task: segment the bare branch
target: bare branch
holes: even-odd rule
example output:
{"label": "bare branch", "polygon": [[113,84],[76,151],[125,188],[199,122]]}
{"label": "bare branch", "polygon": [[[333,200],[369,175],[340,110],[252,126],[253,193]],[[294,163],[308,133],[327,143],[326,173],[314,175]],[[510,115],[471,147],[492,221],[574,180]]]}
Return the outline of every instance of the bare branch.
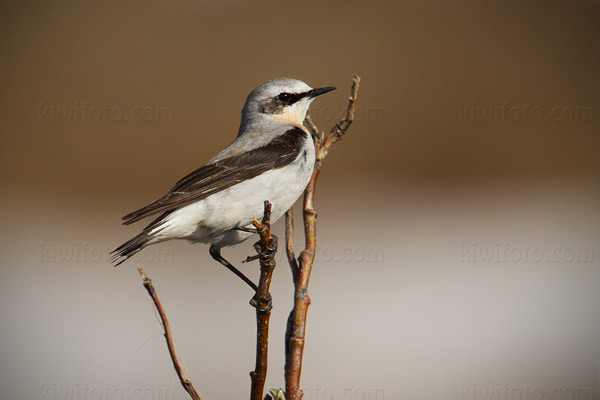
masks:
{"label": "bare branch", "polygon": [[264,209],[264,214],[262,222],[253,219],[253,224],[257,229],[260,236],[260,241],[254,246],[259,256],[261,271],[258,287],[254,300],[256,308],[257,328],[257,337],[255,370],[249,373],[252,381],[250,400],[262,400],[268,365],[268,343],[269,325],[271,310],[271,298],[269,291],[272,276],[276,263],[273,257],[276,251],[276,239],[271,233],[270,219],[271,215],[271,203],[265,200]]}
{"label": "bare branch", "polygon": [[166,316],[164,309],[154,288],[151,279],[146,274],[140,266],[138,266],[138,271],[143,280],[143,284],[152,299],[161,319],[164,330],[164,336],[167,342],[168,350],[176,372],[183,387],[193,400],[201,400],[191,381],[185,376],[177,357],[175,347],[169,322]]}
{"label": "bare branch", "polygon": [[285,229],[286,249],[286,253],[291,270],[294,282],[296,282],[299,270],[298,263],[295,255],[293,243],[293,209],[291,208],[285,213]]}
{"label": "bare branch", "polygon": [[[359,75],[354,75],[346,116],[337,124],[332,129],[328,136],[322,141],[318,134],[318,129],[307,115],[306,124],[311,133],[315,137],[316,165],[310,181],[304,193],[304,211],[305,247],[298,260],[299,265],[295,266],[289,256],[290,264],[293,272],[296,267],[298,272],[294,282],[294,306],[289,317],[286,332],[286,353],[285,374],[286,400],[301,400],[303,395],[300,385],[300,380],[305,340],[305,332],[307,311],[311,301],[308,295],[308,286],[316,251],[316,224],[317,214],[314,208],[314,200],[316,184],[322,163],[333,144],[342,138],[353,121],[355,112],[355,105],[360,79]],[[293,242],[292,231],[293,229],[291,217],[288,225],[286,222],[286,237],[288,245]]]}
{"label": "bare branch", "polygon": [[299,259],[299,274],[295,283],[294,300],[294,306],[289,318],[287,330],[288,334],[286,346],[286,362],[285,366],[286,398],[290,400],[300,400],[303,395],[300,385],[300,379],[305,339],[305,330],[307,311],[311,301],[308,295],[308,285],[315,255],[316,241],[315,231],[317,214],[314,210],[314,190],[320,169],[315,169],[304,195],[304,214],[305,240],[305,248],[301,253]]}

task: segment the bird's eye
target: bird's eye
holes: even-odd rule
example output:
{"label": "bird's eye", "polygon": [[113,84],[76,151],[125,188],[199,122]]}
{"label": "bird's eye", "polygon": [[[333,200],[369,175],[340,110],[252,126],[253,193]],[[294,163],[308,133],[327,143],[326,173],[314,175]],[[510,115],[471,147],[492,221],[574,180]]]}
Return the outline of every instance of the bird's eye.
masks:
{"label": "bird's eye", "polygon": [[292,100],[292,95],[289,93],[282,93],[277,96],[278,100],[285,103],[290,102],[291,98]]}

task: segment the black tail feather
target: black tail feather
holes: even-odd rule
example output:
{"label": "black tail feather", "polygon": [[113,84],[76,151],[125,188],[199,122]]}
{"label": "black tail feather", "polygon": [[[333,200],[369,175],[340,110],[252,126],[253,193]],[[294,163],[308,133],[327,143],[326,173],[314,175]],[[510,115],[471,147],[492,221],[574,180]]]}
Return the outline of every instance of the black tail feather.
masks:
{"label": "black tail feather", "polygon": [[116,262],[115,267],[121,264],[141,250],[145,247],[147,243],[152,237],[148,232],[144,231],[138,235],[123,244],[116,249],[111,252],[111,262]]}

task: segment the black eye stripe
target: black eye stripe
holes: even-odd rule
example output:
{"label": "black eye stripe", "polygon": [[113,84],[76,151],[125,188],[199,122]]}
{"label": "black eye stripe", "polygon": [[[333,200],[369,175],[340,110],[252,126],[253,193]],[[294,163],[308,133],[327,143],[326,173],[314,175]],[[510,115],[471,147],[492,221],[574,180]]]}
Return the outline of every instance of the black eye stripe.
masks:
{"label": "black eye stripe", "polygon": [[300,100],[307,95],[305,94],[307,93],[291,93],[283,92],[276,96],[277,100],[281,103],[285,105],[290,105],[295,103]]}

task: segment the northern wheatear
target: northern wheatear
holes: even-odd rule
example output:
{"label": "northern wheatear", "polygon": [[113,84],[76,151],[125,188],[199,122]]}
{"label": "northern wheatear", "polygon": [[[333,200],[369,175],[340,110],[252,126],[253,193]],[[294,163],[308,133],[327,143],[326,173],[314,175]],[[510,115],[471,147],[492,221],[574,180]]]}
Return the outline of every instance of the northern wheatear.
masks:
{"label": "northern wheatear", "polygon": [[272,203],[272,222],[276,221],[290,208],[305,189],[313,172],[315,161],[315,151],[313,139],[303,126],[310,104],[317,96],[332,91],[335,87],[312,88],[302,81],[288,78],[280,78],[264,83],[250,92],[243,107],[240,126],[236,139],[226,148],[205,164],[178,181],[169,192],[150,204],[123,217],[124,224],[128,225],[151,215],[160,214],[142,232],[113,251],[113,260],[120,264],[147,246],[172,239],[185,239],[191,242],[209,243],[211,256],[236,274],[256,291],[255,284],[221,256],[221,248],[241,243],[255,232],[251,223],[253,219],[260,219],[263,214],[265,199]]}

